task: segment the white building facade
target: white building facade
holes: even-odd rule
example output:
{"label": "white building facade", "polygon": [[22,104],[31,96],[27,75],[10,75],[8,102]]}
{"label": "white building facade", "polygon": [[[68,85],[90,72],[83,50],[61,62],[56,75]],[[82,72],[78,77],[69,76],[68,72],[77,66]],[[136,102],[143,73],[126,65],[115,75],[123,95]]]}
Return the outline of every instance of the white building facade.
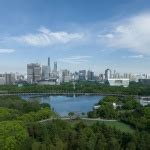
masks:
{"label": "white building facade", "polygon": [[129,79],[121,79],[115,78],[117,79],[112,78],[114,79],[108,79],[107,82],[108,82],[110,86],[119,86],[128,87],[129,85]]}

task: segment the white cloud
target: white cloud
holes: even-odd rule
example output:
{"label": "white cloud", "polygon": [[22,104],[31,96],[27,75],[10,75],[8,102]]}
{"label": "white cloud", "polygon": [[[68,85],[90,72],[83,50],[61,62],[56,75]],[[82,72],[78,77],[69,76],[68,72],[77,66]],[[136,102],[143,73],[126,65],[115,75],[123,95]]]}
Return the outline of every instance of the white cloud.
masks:
{"label": "white cloud", "polygon": [[16,51],[13,49],[6,49],[0,48],[0,54],[5,53],[12,53]]}
{"label": "white cloud", "polygon": [[45,46],[57,44],[66,44],[71,42],[78,41],[82,40],[84,35],[81,33],[72,33],[61,31],[57,32],[53,32],[48,29],[44,27],[43,27],[38,30],[38,33],[32,34],[34,33],[30,34],[24,35],[16,37],[13,37],[13,39],[22,43],[25,43],[32,46]]}
{"label": "white cloud", "polygon": [[140,59],[144,58],[144,55],[140,54],[139,55],[135,55],[125,56],[121,57],[126,59],[127,58]]}
{"label": "white cloud", "polygon": [[130,58],[141,59],[145,57],[142,55],[133,55],[131,56],[127,56]]}
{"label": "white cloud", "polygon": [[99,40],[100,44],[101,44],[108,48],[119,49],[127,49],[136,52],[144,54],[150,54],[150,13],[145,13],[134,17],[132,17],[121,22],[116,24],[104,34],[102,34],[98,35]]}
{"label": "white cloud", "polygon": [[92,56],[72,56],[70,57],[58,59],[58,61],[67,63],[72,64],[80,64],[88,61],[91,57]]}

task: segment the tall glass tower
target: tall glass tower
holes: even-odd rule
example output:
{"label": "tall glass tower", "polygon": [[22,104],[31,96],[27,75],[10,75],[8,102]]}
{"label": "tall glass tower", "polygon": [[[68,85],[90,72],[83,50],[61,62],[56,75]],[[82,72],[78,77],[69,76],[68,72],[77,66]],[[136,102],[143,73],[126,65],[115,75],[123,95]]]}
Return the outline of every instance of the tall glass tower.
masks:
{"label": "tall glass tower", "polygon": [[50,57],[48,57],[48,63],[49,75],[49,79],[51,75],[51,71],[50,62]]}

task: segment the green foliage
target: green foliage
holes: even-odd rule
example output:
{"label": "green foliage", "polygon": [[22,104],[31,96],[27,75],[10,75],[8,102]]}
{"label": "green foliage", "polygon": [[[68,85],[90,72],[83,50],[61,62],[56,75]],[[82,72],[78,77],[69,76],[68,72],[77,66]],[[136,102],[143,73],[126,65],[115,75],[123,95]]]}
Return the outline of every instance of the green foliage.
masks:
{"label": "green foliage", "polygon": [[[108,97],[104,98],[103,102],[99,103],[102,106],[97,110],[87,114],[92,117],[115,118],[119,119],[135,127],[137,131],[128,133],[118,130],[112,126],[101,123],[96,123],[88,125],[84,122],[79,120],[72,126],[68,121],[58,120],[40,121],[52,117],[56,118],[56,114],[52,111],[50,106],[46,104],[41,105],[38,101],[24,101],[17,97],[11,97],[0,97],[0,149],[5,150],[65,150],[130,150],[150,150],[150,144],[150,107],[143,107],[139,106],[133,97],[122,98],[114,97]],[[121,102],[125,106],[121,109],[114,109],[112,104],[113,102],[117,103]],[[66,83],[67,88],[72,86]],[[70,116],[74,115],[71,111]],[[93,91],[89,87],[89,91]],[[98,86],[93,84],[92,86]]]}
{"label": "green foliage", "polygon": [[75,116],[75,113],[73,112],[69,112],[68,115],[71,119]]}
{"label": "green foliage", "polygon": [[18,117],[17,116],[17,120],[20,120],[25,122],[29,122],[40,121],[40,120],[49,118],[55,114],[48,108],[44,108],[42,109],[37,112],[31,112]]}
{"label": "green foliage", "polygon": [[19,111],[15,110],[16,109],[11,109],[0,107],[0,121],[11,120],[16,119],[17,116],[19,116]]}
{"label": "green foliage", "polygon": [[[150,119],[150,107],[148,106],[149,107],[144,107],[143,110],[143,115],[148,119]],[[142,110],[141,109],[141,111],[142,111]]]}
{"label": "green foliage", "polygon": [[[125,123],[129,124],[136,129],[141,130],[145,130],[149,132],[150,132],[150,108],[149,106],[145,107],[142,107],[133,96],[129,96],[120,98],[112,96],[107,96],[101,101],[97,104],[101,104],[100,105],[99,109],[92,111],[88,112],[88,117],[93,118],[99,118],[97,117],[108,119],[116,119],[120,120]],[[113,106],[113,102],[117,103],[122,105],[122,107],[118,109],[117,107],[116,110]]]}
{"label": "green foliage", "polygon": [[23,112],[27,113],[28,112],[35,112],[39,111],[41,107],[39,103],[39,101],[35,100],[31,101],[29,101],[24,103],[23,108]]}
{"label": "green foliage", "polygon": [[24,106],[24,103],[27,103],[25,101],[21,100],[22,99],[16,96],[0,96],[0,107],[4,107],[12,109],[16,109],[17,110],[22,111]]}
{"label": "green foliage", "polygon": [[27,113],[32,111],[32,112],[34,111],[35,112],[41,109],[41,107],[39,103],[39,101],[35,100],[30,101],[26,101],[17,96],[0,96],[0,107],[7,107],[5,108],[15,109],[23,113]]}
{"label": "green foliage", "polygon": [[97,116],[100,116],[102,118],[112,119],[117,118],[117,113],[115,109],[113,107],[112,103],[103,103],[103,105],[101,105],[101,106],[97,111]]}
{"label": "green foliage", "polygon": [[122,121],[131,125],[135,128],[141,130],[145,130],[149,132],[150,132],[150,118],[149,120],[150,112],[150,107],[140,107],[142,108],[138,108],[133,111],[127,112],[126,112],[120,115],[120,118]]}
{"label": "green foliage", "polygon": [[0,93],[45,93],[46,92],[51,93],[74,93],[72,92],[79,93],[101,93],[108,94],[106,93],[117,94],[136,95],[150,95],[150,86],[148,85],[144,85],[140,83],[133,83],[135,82],[130,83],[129,87],[125,88],[125,87],[114,87],[107,85],[101,84],[97,82],[78,82],[77,81],[76,86],[75,90],[72,83],[66,83],[59,85],[35,85],[37,84],[29,85],[25,85],[21,87],[19,87],[15,85],[0,85]]}
{"label": "green foliage", "polygon": [[123,108],[129,110],[135,109],[139,107],[140,107],[140,105],[137,101],[133,96],[127,96],[129,97],[125,97],[123,100],[123,104],[124,102]]}
{"label": "green foliage", "polygon": [[119,97],[113,96],[106,96],[106,98],[105,96],[101,102],[100,100],[98,104],[100,104],[100,105],[104,103],[111,103],[115,102],[115,103],[119,102],[120,98],[119,100]]}
{"label": "green foliage", "polygon": [[0,122],[0,146],[2,150],[17,150],[21,149],[22,146],[25,141],[28,137],[28,135],[27,131],[19,122],[13,121],[7,121],[5,122]]}
{"label": "green foliage", "polygon": [[50,108],[50,105],[47,103],[44,103],[40,104],[41,109],[42,108],[47,108],[45,107]]}
{"label": "green foliage", "polygon": [[112,150],[131,149],[143,149],[147,150],[150,148],[149,141],[150,138],[148,133],[144,132],[140,133],[141,132],[137,132],[132,134],[126,134],[118,131],[112,128],[107,127],[103,124],[96,123],[91,126],[87,126],[82,122],[77,123],[73,128],[65,121],[58,120],[54,120],[44,124],[38,123],[30,124],[29,129],[28,127],[30,138],[31,136],[34,140],[33,145],[32,143],[32,148],[37,149],[42,149],[42,147],[46,149],[50,148],[53,149],[60,149],[77,150],[75,149],[83,150],[87,149],[88,150],[107,150],[114,149]]}
{"label": "green foliage", "polygon": [[88,113],[88,117],[93,118],[98,118],[98,117],[110,119],[116,119],[118,116],[118,112],[115,108],[114,110],[113,104],[115,101],[115,103],[119,102],[119,98],[118,97],[110,96],[106,96],[108,97],[104,97],[103,100],[99,101],[98,105],[100,105],[100,107],[96,110],[89,112]]}

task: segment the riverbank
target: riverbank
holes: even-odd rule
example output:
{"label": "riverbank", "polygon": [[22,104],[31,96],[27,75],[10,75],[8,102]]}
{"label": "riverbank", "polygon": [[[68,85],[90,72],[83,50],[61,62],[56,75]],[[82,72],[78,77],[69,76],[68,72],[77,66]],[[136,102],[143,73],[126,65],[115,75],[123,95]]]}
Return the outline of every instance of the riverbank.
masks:
{"label": "riverbank", "polygon": [[106,95],[145,95],[145,96],[150,95],[150,85],[145,85],[138,83],[130,83],[129,87],[125,87],[127,88],[120,86],[120,87],[101,84],[97,82],[93,83],[85,82],[78,82],[80,83],[76,83],[75,89],[72,83],[66,83],[58,85],[43,85],[29,84],[21,86],[13,85],[0,85],[0,93],[3,94],[9,94],[28,93],[42,93],[59,94],[72,94],[77,93],[75,94],[82,93],[80,94],[84,93],[84,94],[88,93]]}
{"label": "riverbank", "polygon": [[[69,96],[78,96],[82,95],[89,96],[95,95],[104,96],[122,96],[120,97],[128,96],[128,94],[122,94],[108,93],[69,93],[65,92],[67,93],[61,93],[57,92],[55,93],[47,92],[43,93],[45,92],[38,93],[34,93],[28,92],[24,93],[18,92],[20,93],[15,92],[17,93],[0,93],[0,96],[21,96],[25,95],[36,96],[56,96],[54,95],[58,96],[61,95],[66,96],[64,95]],[[130,96],[134,96],[138,97],[138,95],[132,95]]]}

